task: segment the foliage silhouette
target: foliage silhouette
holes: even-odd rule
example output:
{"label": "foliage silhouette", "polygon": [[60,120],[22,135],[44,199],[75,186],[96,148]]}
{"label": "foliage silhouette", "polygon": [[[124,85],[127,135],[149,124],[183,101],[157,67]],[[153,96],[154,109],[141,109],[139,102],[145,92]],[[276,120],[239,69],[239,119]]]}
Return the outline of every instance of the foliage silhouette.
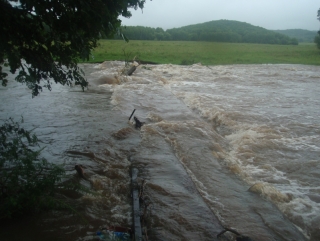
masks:
{"label": "foliage silhouette", "polygon": [[81,216],[68,202],[60,193],[66,191],[71,191],[81,196],[83,194],[97,195],[96,193],[84,186],[71,180],[61,181],[65,176],[65,171],[63,167],[49,162],[41,156],[41,151],[44,149],[39,147],[38,143],[39,141],[35,134],[21,127],[19,123],[12,120],[14,119],[8,119],[0,127],[0,219],[12,218],[27,213],[36,213],[48,209],[65,209]]}
{"label": "foliage silhouette", "polygon": [[57,165],[52,164],[40,156],[42,149],[35,149],[38,147],[38,138],[30,132],[20,127],[19,123],[9,119],[0,128],[0,218],[6,218],[21,214],[27,211],[38,211],[44,208],[51,207],[55,205],[53,197],[56,188],[64,173],[64,169]]}
{"label": "foliage silhouette", "polygon": [[[88,84],[77,64],[80,59],[84,60],[90,57],[91,50],[97,46],[97,41],[101,36],[112,37],[117,32],[122,38],[126,38],[119,30],[121,22],[117,16],[131,17],[130,8],[143,8],[145,0],[123,0],[111,1],[107,0],[95,1],[80,0],[62,1],[54,0],[50,1],[40,0],[0,0],[0,20],[1,24],[0,29],[1,33],[0,38],[0,80],[5,87],[7,83],[7,73],[3,72],[2,64],[10,67],[10,72],[14,73],[19,70],[16,80],[27,85],[32,91],[32,96],[37,96],[43,87],[51,90],[52,79],[57,83],[71,86],[72,84],[81,86],[83,90]],[[43,80],[44,85],[40,86]]]}

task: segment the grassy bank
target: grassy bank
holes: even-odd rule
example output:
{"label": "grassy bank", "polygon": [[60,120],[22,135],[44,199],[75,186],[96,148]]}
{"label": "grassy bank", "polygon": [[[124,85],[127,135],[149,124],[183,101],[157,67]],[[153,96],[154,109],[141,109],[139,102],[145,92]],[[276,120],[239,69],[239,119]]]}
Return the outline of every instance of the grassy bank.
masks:
{"label": "grassy bank", "polygon": [[177,41],[135,41],[131,40],[128,44],[120,40],[100,40],[100,46],[93,51],[93,58],[88,62],[102,62],[108,60],[120,60],[131,59],[135,56],[144,61],[148,61],[163,64],[169,63],[176,64],[188,64],[200,62],[205,65],[232,64],[297,64],[320,65],[320,53],[315,44],[283,45],[252,44],[230,43],[201,42]]}

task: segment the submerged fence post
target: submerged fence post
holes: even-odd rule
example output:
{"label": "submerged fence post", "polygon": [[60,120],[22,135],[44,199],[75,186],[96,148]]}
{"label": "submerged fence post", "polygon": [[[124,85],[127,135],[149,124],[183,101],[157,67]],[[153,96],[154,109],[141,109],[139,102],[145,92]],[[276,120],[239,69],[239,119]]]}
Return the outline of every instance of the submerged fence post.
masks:
{"label": "submerged fence post", "polygon": [[142,231],[140,219],[140,214],[139,195],[139,191],[138,184],[136,180],[138,174],[138,170],[136,168],[132,168],[132,174],[131,172],[132,178],[132,189],[133,209],[133,220],[134,236],[134,240],[137,241],[142,241]]}
{"label": "submerged fence post", "polygon": [[127,75],[131,76],[136,69],[137,68],[134,64],[127,72]]}
{"label": "submerged fence post", "polygon": [[132,117],[136,109],[135,108],[129,118],[129,122]]}

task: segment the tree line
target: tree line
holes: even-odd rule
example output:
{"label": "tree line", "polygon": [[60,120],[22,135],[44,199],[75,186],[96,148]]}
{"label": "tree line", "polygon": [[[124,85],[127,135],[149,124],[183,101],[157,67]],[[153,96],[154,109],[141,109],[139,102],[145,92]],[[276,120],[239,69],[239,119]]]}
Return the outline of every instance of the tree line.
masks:
{"label": "tree line", "polygon": [[296,38],[297,39],[299,43],[313,43],[316,35],[317,35],[317,31],[312,31],[300,29],[289,29],[285,30],[272,30],[274,31],[288,36],[292,38]]}
{"label": "tree line", "polygon": [[291,38],[283,34],[279,33],[249,24],[237,21],[225,20],[220,20],[216,21],[212,21],[200,24],[191,25],[183,27],[164,30],[161,28],[155,28],[140,26],[128,26],[123,28],[122,31],[127,38],[133,40],[147,40],[170,41],[204,41],[219,42],[242,43],[276,44],[289,45],[297,45],[299,41],[295,38]]}

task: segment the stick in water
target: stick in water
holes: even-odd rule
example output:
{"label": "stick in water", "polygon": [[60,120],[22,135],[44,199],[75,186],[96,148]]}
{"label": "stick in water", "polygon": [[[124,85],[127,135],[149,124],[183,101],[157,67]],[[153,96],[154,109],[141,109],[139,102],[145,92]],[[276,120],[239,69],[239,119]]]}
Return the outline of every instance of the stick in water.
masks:
{"label": "stick in water", "polygon": [[132,117],[136,109],[135,108],[129,118],[129,122]]}

